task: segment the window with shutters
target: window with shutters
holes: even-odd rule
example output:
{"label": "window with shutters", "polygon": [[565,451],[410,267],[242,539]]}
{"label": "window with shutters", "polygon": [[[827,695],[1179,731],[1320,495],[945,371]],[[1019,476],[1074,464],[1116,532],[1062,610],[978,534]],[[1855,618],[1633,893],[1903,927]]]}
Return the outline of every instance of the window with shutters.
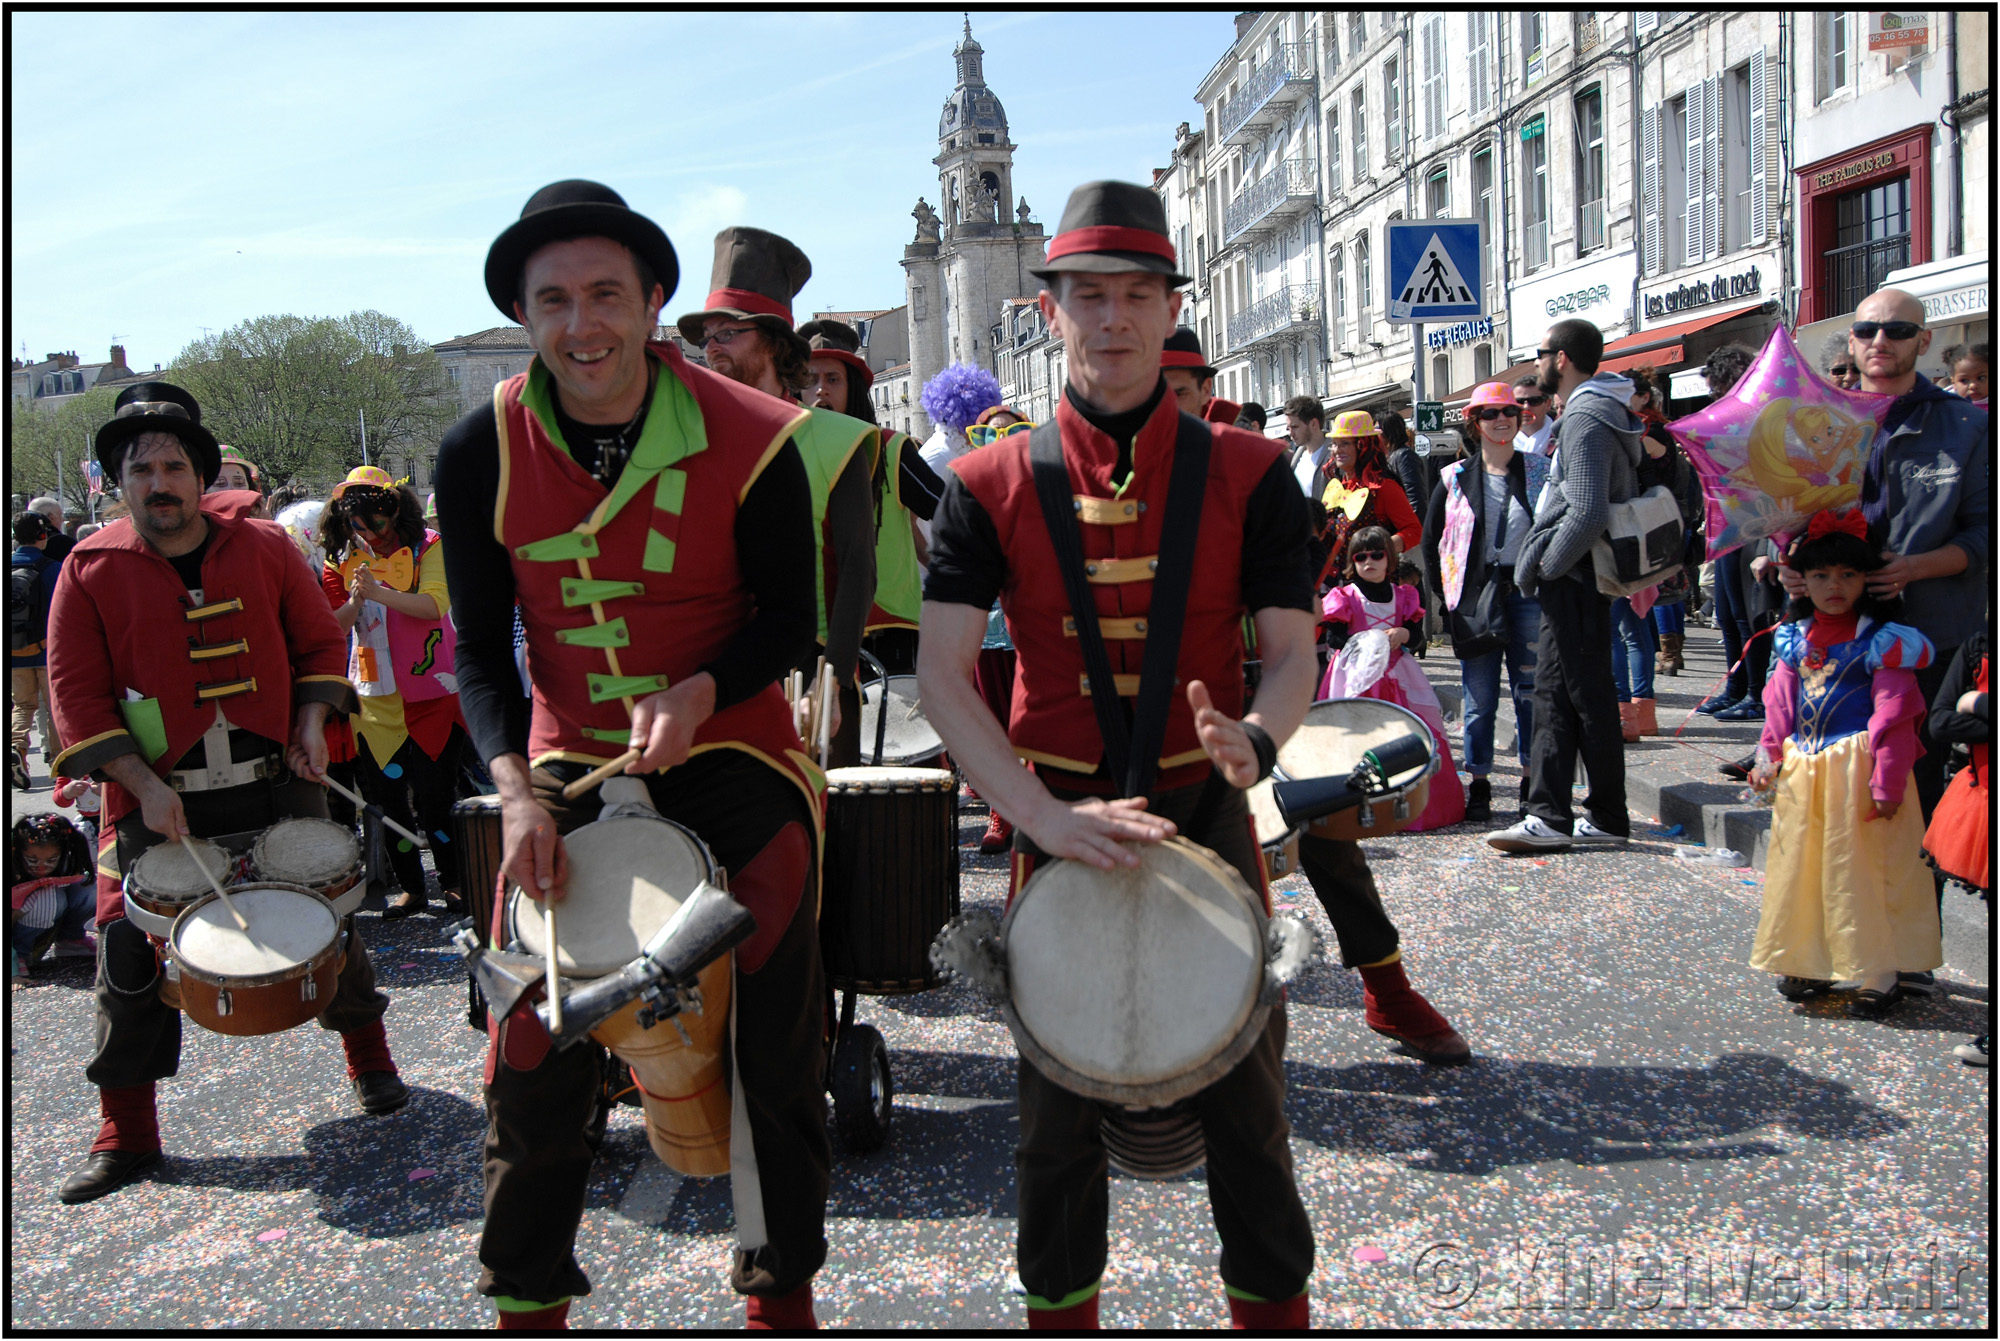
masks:
{"label": "window with shutters", "polygon": [[1328,268],[1332,279],[1331,336],[1336,345],[1344,343],[1347,312],[1347,283],[1344,252],[1340,246],[1336,245],[1329,250]]}
{"label": "window with shutters", "polygon": [[1816,100],[1823,100],[1848,87],[1853,77],[1853,54],[1851,42],[1851,15],[1846,10],[1815,15],[1816,61]]}
{"label": "window with shutters", "polygon": [[1473,353],[1473,382],[1478,383],[1490,380],[1493,374],[1494,356],[1492,346],[1483,343],[1475,346]]}
{"label": "window with shutters", "polygon": [[1635,12],[1633,23],[1634,32],[1640,34],[1648,33],[1657,29],[1661,20],[1661,12],[1648,10]]}
{"label": "window with shutters", "polygon": [[1532,83],[1540,78],[1544,72],[1543,36],[1544,28],[1541,13],[1532,11],[1521,14],[1521,49],[1523,65],[1523,83]]}
{"label": "window with shutters", "polygon": [[1643,109],[1640,115],[1641,127],[1639,264],[1642,274],[1655,275],[1663,270],[1660,150],[1662,109],[1656,106]]}
{"label": "window with shutters", "polygon": [[1683,95],[1671,99],[1662,107],[1659,119],[1660,230],[1662,242],[1662,272],[1678,269],[1686,264],[1686,200],[1684,147],[1687,135],[1687,98]]}
{"label": "window with shutters", "polygon": [[1483,11],[1474,11],[1467,14],[1468,36],[1468,90],[1470,111],[1476,116],[1485,113],[1491,104],[1493,79],[1492,54],[1493,14]]}
{"label": "window with shutters", "polygon": [[1451,216],[1448,170],[1441,166],[1432,172],[1426,183],[1427,214],[1433,218],[1443,218]]}
{"label": "window with shutters", "polygon": [[1493,259],[1497,252],[1498,240],[1494,209],[1494,157],[1491,148],[1483,148],[1474,152],[1471,163],[1474,215],[1484,226],[1486,254],[1482,259],[1489,286],[1493,284],[1498,268]]}
{"label": "window with shutters", "polygon": [[1684,250],[1679,263],[1686,265],[1700,264],[1706,258],[1704,186],[1706,169],[1704,159],[1704,124],[1706,113],[1706,85],[1699,83],[1690,87],[1681,100],[1684,109],[1683,172],[1684,191],[1681,208],[1684,219]]}
{"label": "window with shutters", "polygon": [[1549,195],[1546,122],[1538,118],[1522,130],[1529,137],[1523,141],[1522,157],[1524,257],[1527,270],[1532,271],[1546,266],[1550,259],[1549,236]]}
{"label": "window with shutters", "polygon": [[1601,248],[1606,244],[1605,198],[1605,157],[1601,87],[1584,90],[1575,100],[1575,173],[1577,197],[1577,232],[1579,254]]}
{"label": "window with shutters", "polygon": [[1703,81],[1703,200],[1704,260],[1714,259],[1722,254],[1723,178],[1722,169],[1723,147],[1723,77],[1718,75]]}
{"label": "window with shutters", "polygon": [[1365,85],[1364,81],[1356,84],[1351,93],[1351,111],[1349,133],[1352,149],[1353,179],[1357,187],[1369,177],[1367,135]]}
{"label": "window with shutters", "polygon": [[1448,354],[1438,354],[1433,357],[1431,365],[1431,384],[1427,391],[1432,399],[1441,399],[1450,389],[1450,360]]}
{"label": "window with shutters", "polygon": [[1324,31],[1324,73],[1329,76],[1337,75],[1341,67],[1340,43],[1338,33],[1329,16]]}
{"label": "window with shutters", "polygon": [[1328,106],[1325,119],[1325,155],[1327,166],[1326,186],[1331,191],[1337,191],[1341,188],[1343,170],[1340,108],[1337,101],[1331,101]]}
{"label": "window with shutters", "polygon": [[1366,15],[1361,12],[1355,12],[1350,15],[1349,24],[1349,53],[1351,58],[1359,58],[1366,44]]}
{"label": "window with shutters", "polygon": [[1445,74],[1445,20],[1442,14],[1427,18],[1422,31],[1423,93],[1423,137],[1433,139],[1445,134],[1447,114]]}
{"label": "window with shutters", "polygon": [[1369,333],[1368,313],[1371,302],[1372,280],[1368,236],[1364,233],[1354,240],[1356,279],[1356,296],[1355,300],[1360,338],[1365,340]]}
{"label": "window with shutters", "polygon": [[1770,74],[1764,49],[1755,49],[1748,65],[1749,147],[1747,159],[1750,190],[1748,208],[1748,240],[1751,245],[1760,245],[1770,240],[1769,211],[1773,122],[1771,102]]}
{"label": "window with shutters", "polygon": [[1400,158],[1403,146],[1403,89],[1399,61],[1393,55],[1383,63],[1383,82],[1385,93],[1385,157],[1391,164]]}
{"label": "window with shutters", "polygon": [[1720,251],[1725,254],[1748,246],[1750,203],[1750,85],[1749,68],[1747,64],[1728,71],[1723,75],[1723,149],[1721,161],[1722,225]]}

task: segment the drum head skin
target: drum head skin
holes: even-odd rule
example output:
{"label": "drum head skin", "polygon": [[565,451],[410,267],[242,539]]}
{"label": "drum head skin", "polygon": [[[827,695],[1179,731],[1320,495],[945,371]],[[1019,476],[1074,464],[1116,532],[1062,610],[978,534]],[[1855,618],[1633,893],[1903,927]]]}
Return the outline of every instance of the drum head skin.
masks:
{"label": "drum head skin", "polygon": [[[1423,720],[1399,705],[1376,699],[1352,698],[1321,701],[1312,705],[1302,725],[1278,750],[1278,770],[1289,780],[1348,775],[1366,751],[1407,736],[1420,737],[1435,763],[1435,744]],[[1428,771],[1428,765],[1393,776],[1390,784],[1400,787],[1415,782]]]}
{"label": "drum head skin", "polygon": [[[140,855],[133,865],[132,878],[138,888],[157,899],[179,902],[189,901],[211,892],[211,886],[181,842],[162,842]],[[202,865],[225,885],[229,884],[235,871],[235,858],[218,845],[203,839],[191,839],[191,844],[197,850]]]}
{"label": "drum head skin", "polygon": [[[884,731],[883,764],[919,764],[943,753],[943,742],[924,717],[915,676],[892,676],[887,678],[888,720]],[[864,684],[861,693],[860,747],[863,759],[873,759],[878,707],[884,695],[883,681]]]}
{"label": "drum head skin", "polygon": [[1259,902],[1236,871],[1207,849],[1178,838],[1137,848],[1141,865],[1108,873],[1080,862],[1060,861],[1043,866],[1016,898],[1002,927],[1012,998],[1005,1013],[1024,1056],[1066,1088],[1088,1097],[1131,1105],[1161,1106],[1197,1092],[1231,1070],[1252,1047],[1269,1010],[1257,1002],[1263,978],[1264,919]]}
{"label": "drum head skin", "polygon": [[214,897],[187,910],[176,922],[172,940],[175,956],[186,966],[211,978],[242,979],[277,974],[310,962],[336,940],[340,922],[324,899],[307,890],[271,885],[244,885],[230,890],[230,902],[250,925],[247,933],[238,927],[228,907]]}
{"label": "drum head skin", "polygon": [[[564,837],[570,866],[566,897],[557,904],[558,962],[560,972],[582,978],[607,975],[631,962],[712,869],[704,850],[685,830],[670,821],[643,817],[623,817],[590,823]],[[546,956],[547,944],[543,906],[516,889],[509,904],[513,932],[528,954]]]}
{"label": "drum head skin", "polygon": [[348,873],[360,860],[360,845],[353,831],[329,820],[314,818],[296,818],[281,821],[262,833],[255,844],[252,860],[259,874],[269,880],[314,887],[333,882]]}
{"label": "drum head skin", "polygon": [[948,770],[908,767],[860,766],[827,770],[828,790],[882,791],[943,790],[955,787],[956,776]]}

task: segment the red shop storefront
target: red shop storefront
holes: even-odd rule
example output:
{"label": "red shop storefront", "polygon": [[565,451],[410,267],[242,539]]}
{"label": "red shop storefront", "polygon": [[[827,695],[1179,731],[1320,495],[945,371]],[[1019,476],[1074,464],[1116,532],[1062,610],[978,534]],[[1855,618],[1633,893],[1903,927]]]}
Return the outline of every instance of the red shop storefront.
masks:
{"label": "red shop storefront", "polygon": [[1802,293],[1800,324],[1851,312],[1889,271],[1930,261],[1932,211],[1930,150],[1933,128],[1925,123],[1797,169]]}

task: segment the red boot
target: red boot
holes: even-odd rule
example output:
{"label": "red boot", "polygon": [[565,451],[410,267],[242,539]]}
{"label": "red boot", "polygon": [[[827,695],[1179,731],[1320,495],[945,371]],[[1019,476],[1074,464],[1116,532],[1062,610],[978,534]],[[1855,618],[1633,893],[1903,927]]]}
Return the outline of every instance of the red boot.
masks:
{"label": "red boot", "polygon": [[1009,851],[1015,827],[996,811],[990,811],[989,824],[979,843],[979,851],[984,854],[995,854]]}
{"label": "red boot", "polygon": [[516,1307],[498,1309],[496,1330],[520,1330],[536,1332],[567,1331],[567,1313],[572,1300],[565,1299],[557,1303],[533,1307],[521,1307],[526,1301],[507,1301]]}
{"label": "red boot", "polygon": [[1394,961],[1359,968],[1364,983],[1365,1022],[1373,1031],[1398,1041],[1428,1064],[1457,1065],[1470,1059],[1470,1047],[1463,1038],[1409,983],[1399,955]]}
{"label": "red boot", "polygon": [[1303,1331],[1309,1329],[1309,1295],[1304,1291],[1288,1300],[1270,1301],[1250,1297],[1231,1290],[1228,1294],[1232,1330],[1243,1330],[1261,1333],[1281,1331]]}
{"label": "red boot", "polygon": [[746,1297],[746,1330],[817,1331],[818,1325],[813,1310],[812,1291],[810,1281],[781,1296],[751,1295]]}
{"label": "red boot", "polygon": [[1046,1330],[1062,1332],[1099,1331],[1098,1312],[1099,1283],[1094,1283],[1058,1301],[1041,1300],[1032,1296],[1027,1310],[1028,1326],[1031,1331]]}

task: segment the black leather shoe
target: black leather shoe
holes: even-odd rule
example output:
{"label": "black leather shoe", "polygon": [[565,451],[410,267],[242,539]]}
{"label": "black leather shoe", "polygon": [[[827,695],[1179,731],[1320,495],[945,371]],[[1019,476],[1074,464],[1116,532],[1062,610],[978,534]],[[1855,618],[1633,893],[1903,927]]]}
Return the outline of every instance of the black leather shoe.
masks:
{"label": "black leather shoe", "polygon": [[1724,776],[1737,781],[1747,781],[1756,763],[1756,755],[1755,752],[1742,758],[1718,765],[1718,772]]}
{"label": "black leather shoe", "polygon": [[428,903],[427,894],[414,894],[407,890],[400,890],[385,903],[382,915],[384,920],[398,920],[427,910]]}
{"label": "black leather shoe", "polygon": [[59,1200],[67,1204],[76,1204],[90,1201],[110,1193],[133,1179],[136,1175],[158,1163],[161,1158],[160,1151],[126,1151],[112,1150],[92,1153],[83,1166],[64,1181],[58,1191]]}
{"label": "black leather shoe", "polygon": [[405,1106],[409,1099],[409,1092],[397,1074],[391,1071],[376,1070],[362,1073],[353,1080],[353,1087],[364,1111],[372,1115],[384,1115],[395,1112]]}
{"label": "black leather shoe", "polygon": [[1464,819],[1468,822],[1490,822],[1492,818],[1491,803],[1491,784],[1487,777],[1481,776],[1473,779],[1468,787]]}

